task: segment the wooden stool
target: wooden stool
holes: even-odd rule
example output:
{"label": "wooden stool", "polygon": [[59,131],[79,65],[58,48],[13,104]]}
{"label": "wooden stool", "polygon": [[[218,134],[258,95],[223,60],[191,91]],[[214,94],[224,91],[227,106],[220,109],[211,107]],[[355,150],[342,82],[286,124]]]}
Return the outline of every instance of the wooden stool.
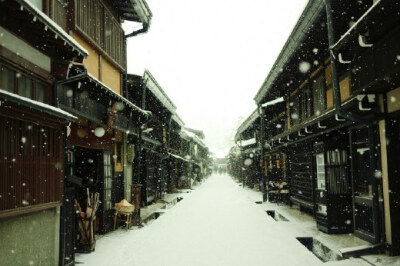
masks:
{"label": "wooden stool", "polygon": [[130,227],[132,223],[132,217],[134,209],[135,209],[134,206],[124,199],[120,201],[120,202],[115,204],[115,211],[116,209],[114,216],[114,230],[116,229],[118,221],[124,221],[126,225],[126,229],[127,231]]}
{"label": "wooden stool", "polygon": [[115,231],[118,223],[118,222],[123,221],[124,221],[126,225],[126,229],[127,231],[130,227],[132,223],[132,216],[133,212],[129,212],[119,211],[117,210],[114,215],[114,229]]}

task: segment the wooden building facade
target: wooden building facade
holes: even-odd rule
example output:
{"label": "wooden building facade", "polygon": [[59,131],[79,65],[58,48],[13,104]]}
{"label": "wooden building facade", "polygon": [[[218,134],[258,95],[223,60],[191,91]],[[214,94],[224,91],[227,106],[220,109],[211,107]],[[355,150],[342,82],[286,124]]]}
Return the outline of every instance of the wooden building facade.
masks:
{"label": "wooden building facade", "polygon": [[[262,137],[264,169],[271,154],[285,154],[280,161],[287,165],[283,176],[289,181],[291,201],[314,216],[319,229],[328,233],[352,233],[364,239],[385,246],[390,254],[399,254],[399,233],[395,225],[399,221],[398,200],[399,187],[396,176],[397,144],[397,117],[398,107],[397,98],[399,83],[398,37],[400,4],[395,1],[309,1],[302,15],[255,98],[257,105],[265,110],[262,115]],[[281,102],[270,106],[265,104],[280,98]]]}
{"label": "wooden building facade", "polygon": [[61,63],[75,62],[82,63],[83,59],[88,56],[88,52],[47,16],[41,2],[22,1],[1,1],[0,6],[0,37],[2,45],[0,49],[0,133],[2,158],[0,164],[1,179],[0,184],[0,224],[2,252],[2,262],[6,264],[23,264],[29,261],[55,265],[59,263],[60,219],[60,210],[63,200],[64,176],[63,172],[65,164],[64,153],[68,123],[74,122],[78,117],[54,107],[55,103],[54,83],[57,78],[67,78],[56,71],[56,66]]}

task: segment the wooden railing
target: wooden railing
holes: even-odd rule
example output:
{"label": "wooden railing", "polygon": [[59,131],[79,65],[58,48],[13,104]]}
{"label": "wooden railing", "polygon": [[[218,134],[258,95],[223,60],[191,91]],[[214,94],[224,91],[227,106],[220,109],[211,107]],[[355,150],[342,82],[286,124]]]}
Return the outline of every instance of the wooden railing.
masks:
{"label": "wooden railing", "polygon": [[111,59],[122,68],[126,69],[125,50],[125,45],[124,32],[120,24],[113,14],[103,2],[98,0],[76,0],[74,9],[75,19],[75,23],[74,27],[84,35],[84,37],[88,38]]}

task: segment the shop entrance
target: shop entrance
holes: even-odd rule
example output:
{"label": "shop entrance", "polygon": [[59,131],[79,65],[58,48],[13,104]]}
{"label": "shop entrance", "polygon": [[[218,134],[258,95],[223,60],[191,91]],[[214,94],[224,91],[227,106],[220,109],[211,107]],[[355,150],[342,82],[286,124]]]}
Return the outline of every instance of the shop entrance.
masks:
{"label": "shop entrance", "polygon": [[[374,231],[380,227],[376,224],[381,222],[382,200],[380,179],[374,177],[371,167],[369,127],[359,127],[351,130],[352,169],[353,187],[354,229],[355,234],[361,238],[374,243],[379,242],[380,241],[376,237],[380,233]],[[373,208],[373,188],[372,179],[377,180],[378,191],[379,209],[380,209],[378,213],[374,213]],[[376,158],[375,168],[378,169],[378,161]],[[374,157],[379,158],[379,155]]]}

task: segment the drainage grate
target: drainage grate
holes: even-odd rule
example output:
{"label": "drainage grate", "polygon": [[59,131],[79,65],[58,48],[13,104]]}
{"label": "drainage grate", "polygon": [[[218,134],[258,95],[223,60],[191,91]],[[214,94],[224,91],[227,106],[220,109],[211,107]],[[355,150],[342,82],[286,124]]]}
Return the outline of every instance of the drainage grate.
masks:
{"label": "drainage grate", "polygon": [[276,221],[289,221],[288,219],[279,213],[274,210],[267,210],[266,213],[270,216]]}
{"label": "drainage grate", "polygon": [[332,261],[342,260],[343,258],[337,253],[336,253],[328,247],[326,246],[316,239],[312,237],[297,237],[296,239],[315,255],[318,258],[323,262]]}

